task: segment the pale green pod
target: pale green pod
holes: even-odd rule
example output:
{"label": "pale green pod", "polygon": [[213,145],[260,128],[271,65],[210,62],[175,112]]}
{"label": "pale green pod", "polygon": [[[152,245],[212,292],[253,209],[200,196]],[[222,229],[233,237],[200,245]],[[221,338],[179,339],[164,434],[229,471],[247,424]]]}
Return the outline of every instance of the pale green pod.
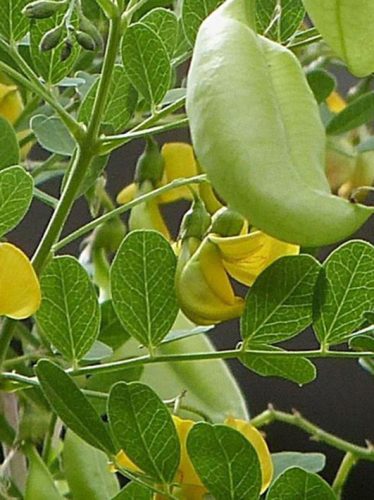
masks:
{"label": "pale green pod", "polygon": [[228,0],[205,20],[199,31],[189,74],[187,92],[187,108],[194,146],[200,164],[204,166],[215,189],[231,208],[242,214],[254,226],[275,238],[308,247],[322,246],[342,240],[356,231],[374,213],[374,208],[356,205],[332,195],[325,173],[326,140],[317,105],[298,60],[290,51],[278,44],[257,35],[251,28],[254,24],[251,12],[251,2],[244,0]]}
{"label": "pale green pod", "polygon": [[327,43],[334,51],[347,65],[350,70],[355,76],[362,77],[369,76],[374,70],[374,4],[373,0],[303,0],[305,7],[313,22]]}

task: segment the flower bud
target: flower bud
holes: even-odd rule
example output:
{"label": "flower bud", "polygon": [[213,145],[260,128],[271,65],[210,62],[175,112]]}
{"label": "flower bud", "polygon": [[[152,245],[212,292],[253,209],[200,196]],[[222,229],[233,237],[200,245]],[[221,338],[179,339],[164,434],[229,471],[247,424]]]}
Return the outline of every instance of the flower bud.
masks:
{"label": "flower bud", "polygon": [[213,218],[211,232],[217,234],[221,236],[226,237],[236,236],[240,234],[245,224],[245,219],[238,213],[228,208],[224,207],[217,211]]}
{"label": "flower bud", "polygon": [[100,32],[96,27],[89,19],[82,15],[80,19],[80,31],[85,33],[89,35],[94,41],[96,46],[96,48],[101,49],[103,46],[103,39]]}
{"label": "flower bud", "polygon": [[191,208],[184,216],[181,225],[181,239],[184,240],[188,238],[196,238],[202,240],[210,226],[211,222],[211,218],[209,213],[207,211],[204,204],[200,199],[196,199],[193,204]]}
{"label": "flower bud", "polygon": [[144,151],[138,160],[135,173],[135,180],[140,186],[145,181],[150,181],[155,188],[162,179],[164,168],[164,159],[160,152],[158,144],[153,138],[149,137],[147,140],[146,146]]}
{"label": "flower bud", "polygon": [[86,50],[91,51],[95,51],[96,49],[96,44],[94,40],[88,33],[79,30],[75,32],[75,37],[79,45]]}
{"label": "flower bud", "polygon": [[22,12],[25,16],[34,19],[43,19],[48,18],[52,16],[62,8],[67,5],[65,1],[38,0],[38,1],[30,3],[26,5]]}
{"label": "flower bud", "polygon": [[50,51],[51,50],[55,48],[59,43],[61,39],[64,29],[63,25],[60,25],[46,32],[43,36],[40,43],[39,47],[42,52]]}
{"label": "flower bud", "polygon": [[71,42],[70,39],[67,38],[64,43],[64,46],[61,53],[61,62],[63,62],[67,60],[70,57],[72,50],[73,47]]}

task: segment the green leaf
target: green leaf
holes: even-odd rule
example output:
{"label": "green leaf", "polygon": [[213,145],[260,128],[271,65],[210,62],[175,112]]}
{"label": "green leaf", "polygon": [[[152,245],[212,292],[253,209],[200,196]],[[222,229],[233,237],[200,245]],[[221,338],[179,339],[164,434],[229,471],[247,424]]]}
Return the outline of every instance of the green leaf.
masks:
{"label": "green leaf", "polygon": [[138,382],[128,383],[121,382],[115,385],[111,391],[108,404],[108,414],[112,433],[118,445],[135,464],[144,472],[163,484],[167,484],[172,482],[178,467],[180,459],[180,446],[177,432],[168,409],[153,390],[147,386]]}
{"label": "green leaf", "polygon": [[20,166],[15,166],[0,171],[0,237],[7,233],[19,224],[27,212],[33,197],[33,181],[31,176]]}
{"label": "green leaf", "polygon": [[265,500],[336,500],[336,497],[331,488],[322,478],[315,474],[308,472],[297,467],[295,467],[285,471],[283,474],[281,474],[271,487],[268,492]]}
{"label": "green leaf", "polygon": [[237,431],[225,425],[214,425],[206,423],[197,423],[188,434],[187,443],[188,453],[195,469],[203,483],[209,491],[218,500],[258,500],[260,495],[262,476],[257,452],[245,437]]}
{"label": "green leaf", "polygon": [[374,119],[374,92],[370,92],[357,98],[352,102],[342,111],[331,119],[326,128],[327,133],[331,135],[339,135],[356,128],[369,122]]}
{"label": "green leaf", "polygon": [[[262,356],[253,354],[249,351],[240,357],[240,361],[249,369],[262,376],[271,376],[283,378],[302,385],[312,382],[316,377],[316,368],[308,359],[290,354],[286,356]],[[252,345],[252,349],[271,351],[283,351],[273,346],[259,345]]]}
{"label": "green leaf", "polygon": [[152,492],[147,488],[141,485],[134,482],[131,482],[120,491],[112,500],[152,500],[153,496]]}
{"label": "green leaf", "polygon": [[369,243],[362,241],[350,241],[331,253],[329,257],[324,263],[317,285],[315,294],[314,317],[313,327],[319,341],[325,345],[339,344],[345,341],[354,331],[358,330],[365,320],[364,313],[374,309],[374,247]]}
{"label": "green leaf", "polygon": [[113,305],[118,317],[126,330],[136,339],[144,345],[152,348],[158,345],[170,330],[177,316],[178,308],[174,284],[176,265],[176,257],[170,245],[162,235],[154,231],[134,231],[126,236],[117,253],[111,269],[111,285]]}
{"label": "green leaf", "polygon": [[266,37],[281,43],[286,41],[293,36],[300,27],[305,15],[305,10],[301,0],[262,0],[256,3],[256,21],[259,34],[266,34]]}
{"label": "green leaf", "polygon": [[185,35],[191,47],[193,47],[196,39],[197,33],[201,24],[208,15],[216,9],[225,0],[183,0],[182,11],[182,21]]}
{"label": "green leaf", "polygon": [[[137,102],[137,93],[127,76],[122,65],[115,65],[111,81],[105,112],[102,120],[102,124],[112,127],[114,132],[123,130],[125,126],[131,118],[135,110]],[[79,120],[87,124],[90,120],[100,79],[97,79],[86,95],[79,112]]]}
{"label": "green leaf", "polygon": [[31,119],[31,127],[40,145],[48,151],[65,156],[71,156],[73,153],[76,147],[75,141],[62,121],[56,116],[37,115]]}
{"label": "green leaf", "polygon": [[35,368],[35,372],[39,380],[43,393],[54,411],[64,423],[69,428],[76,434],[89,444],[106,452],[113,453],[115,452],[114,446],[106,425],[101,419],[95,410],[73,380],[62,368],[47,360],[40,360]]}
{"label": "green leaf", "polygon": [[47,467],[35,449],[29,445],[28,446],[26,452],[29,464],[28,474],[27,479],[24,500],[63,500],[64,497],[60,494]]}
{"label": "green leaf", "polygon": [[70,256],[54,257],[41,276],[42,303],[37,315],[37,321],[44,335],[65,358],[70,361],[78,361],[88,352],[99,334],[100,316],[100,311],[95,289],[86,272],[76,259]]}
{"label": "green leaf", "polygon": [[118,349],[122,345],[127,341],[130,337],[129,333],[124,329],[119,320],[117,315],[114,310],[112,301],[110,300],[105,302],[100,305],[101,313],[101,324],[100,329],[99,340],[103,342],[109,346],[114,350]]}
{"label": "green leaf", "polygon": [[319,69],[314,70],[306,73],[308,83],[312,90],[318,103],[324,102],[334,90],[336,86],[336,81],[335,77],[326,71]]}
{"label": "green leaf", "polygon": [[359,361],[360,366],[364,369],[369,373],[374,376],[374,359],[372,360],[360,358]]}
{"label": "green leaf", "polygon": [[361,143],[357,146],[357,152],[360,153],[365,153],[374,150],[374,137],[370,137],[366,139]]}
{"label": "green leaf", "polygon": [[176,329],[169,332],[169,333],[164,339],[161,344],[162,345],[180,340],[190,337],[210,332],[214,329],[215,325],[208,325],[206,326],[196,326],[190,329],[180,330]]}
{"label": "green leaf", "polygon": [[[199,363],[176,362],[148,365],[144,366],[144,372],[141,380],[150,386],[165,400],[174,398],[186,391],[183,403],[193,408],[197,408],[215,422],[222,422],[227,417],[232,416],[245,420],[249,419],[246,403],[238,384],[225,361],[217,359]],[[207,336],[202,334],[170,343],[162,344],[157,348],[157,352],[162,355],[174,355],[201,352],[214,352],[215,348]],[[179,313],[174,328],[186,330],[195,326]],[[130,346],[126,345],[127,355],[139,356],[139,349],[128,352]],[[186,418],[190,418],[191,414],[185,412],[181,415]]]}
{"label": "green leaf", "polygon": [[192,48],[189,42],[186,37],[184,29],[183,22],[181,18],[178,19],[177,40],[176,47],[174,53],[173,61],[174,65],[176,62],[179,64],[189,58],[192,52]]}
{"label": "green leaf", "polygon": [[166,93],[169,88],[171,80],[171,70],[170,59],[164,44],[161,39],[149,26],[139,22],[131,25],[127,30],[124,36],[122,44],[122,55],[124,67],[126,73],[133,85],[152,107],[161,102]]}
{"label": "green leaf", "polygon": [[[70,55],[64,60],[62,60],[62,55],[65,47],[64,36],[55,49],[48,51],[41,51],[39,47],[42,38],[46,32],[58,26],[62,21],[65,12],[61,12],[49,18],[35,21],[31,23],[30,36],[30,48],[32,60],[39,75],[49,84],[57,84],[70,73],[79,55],[80,51],[79,45],[75,43],[72,46]],[[75,16],[73,19],[73,25],[77,25]]]}
{"label": "green leaf", "polygon": [[20,41],[26,34],[29,27],[29,19],[21,13],[25,6],[33,0],[7,0],[0,2],[0,34],[6,41]]}
{"label": "green leaf", "polygon": [[16,134],[14,129],[10,123],[4,118],[0,116],[0,170],[4,168],[18,164],[20,160],[20,151]]}
{"label": "green leaf", "polygon": [[253,344],[270,344],[279,342],[293,337],[308,327],[312,320],[312,308],[314,287],[320,270],[320,264],[312,257],[308,255],[282,257],[269,266],[257,279],[247,295],[245,310],[241,320],[241,333],[247,347]]}
{"label": "green leaf", "polygon": [[170,10],[162,8],[156,8],[147,13],[145,16],[140,19],[141,23],[150,27],[160,38],[164,44],[170,59],[173,55],[176,47],[177,41],[178,23],[176,15]]}
{"label": "green leaf", "polygon": [[308,472],[317,473],[324,469],[326,462],[326,458],[324,454],[320,453],[311,453],[289,452],[272,453],[272,460],[274,468],[272,483],[284,472],[291,467],[297,467]]}
{"label": "green leaf", "polygon": [[65,436],[63,451],[63,467],[72,497],[76,500],[110,500],[119,490],[119,484],[115,474],[109,471],[108,464],[108,458],[106,454],[88,444],[69,429]]}
{"label": "green leaf", "polygon": [[350,348],[360,351],[374,352],[374,325],[370,326],[365,333],[358,334],[354,336],[350,339],[349,344]]}

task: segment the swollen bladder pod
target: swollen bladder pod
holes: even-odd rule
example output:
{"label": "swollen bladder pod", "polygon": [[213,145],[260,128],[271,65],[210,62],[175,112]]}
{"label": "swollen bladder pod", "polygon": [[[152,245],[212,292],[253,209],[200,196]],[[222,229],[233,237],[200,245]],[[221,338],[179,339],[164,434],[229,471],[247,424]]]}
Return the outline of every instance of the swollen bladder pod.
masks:
{"label": "swollen bladder pod", "polygon": [[309,247],[326,245],[344,239],[361,227],[374,211],[374,208],[352,203],[331,194],[325,171],[325,133],[314,97],[307,83],[300,63],[289,50],[255,33],[254,26],[253,2],[246,0],[228,0],[204,21],[198,34],[188,79],[187,96],[187,107],[193,142],[198,159],[218,193],[230,207],[239,212],[257,228],[278,239]]}

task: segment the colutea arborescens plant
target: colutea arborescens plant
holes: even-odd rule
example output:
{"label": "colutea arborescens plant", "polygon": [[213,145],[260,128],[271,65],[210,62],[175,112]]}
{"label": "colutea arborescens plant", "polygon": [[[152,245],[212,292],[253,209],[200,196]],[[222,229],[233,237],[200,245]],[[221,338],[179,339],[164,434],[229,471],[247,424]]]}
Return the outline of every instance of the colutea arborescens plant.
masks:
{"label": "colutea arborescens plant", "polygon": [[[374,377],[374,249],[371,242],[352,238],[374,211],[369,201],[374,179],[373,93],[371,87],[373,70],[374,9],[370,0],[286,0],[2,0],[0,7],[0,425],[0,497],[31,500],[92,499],[100,500],[153,499],[220,500],[341,499],[351,470],[358,461],[374,462],[371,429],[367,429],[367,444],[356,444],[323,430],[296,412],[286,413],[270,407],[257,415],[249,414],[246,401],[225,360],[234,359],[259,376],[284,378],[301,386],[316,380],[315,359],[351,359]],[[275,421],[294,426],[341,453],[342,461],[331,484],[323,480],[324,454],[272,453],[272,443],[261,430]],[[25,217],[33,199],[45,204],[45,229],[33,256],[14,244],[12,231]],[[111,152],[120,149],[126,159],[128,143],[140,139],[145,143],[131,185],[118,178],[116,193],[107,191]],[[215,325],[240,318],[241,341],[227,350],[214,349]],[[61,237],[67,218],[79,198],[88,205],[92,221]],[[182,200],[187,206],[177,234],[168,227],[163,208]],[[315,349],[290,350],[284,343],[310,328],[314,331]],[[334,69],[344,66],[358,78],[348,93],[338,92]],[[164,142],[163,132],[191,128],[192,142]],[[60,180],[59,197],[48,194],[46,180]],[[66,255],[66,245],[80,239],[80,255]],[[326,253],[326,244],[342,243]]]}

